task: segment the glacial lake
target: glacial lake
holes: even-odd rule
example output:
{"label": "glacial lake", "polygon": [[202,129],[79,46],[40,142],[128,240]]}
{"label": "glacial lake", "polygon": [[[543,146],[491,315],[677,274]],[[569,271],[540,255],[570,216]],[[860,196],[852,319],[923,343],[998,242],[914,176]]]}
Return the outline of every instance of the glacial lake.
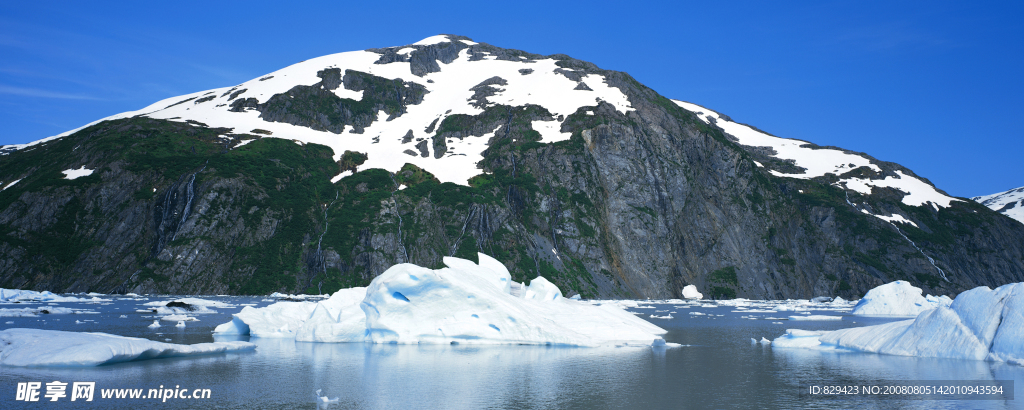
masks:
{"label": "glacial lake", "polygon": [[[314,391],[340,399],[327,409],[544,409],[811,408],[1024,408],[1024,367],[1000,363],[774,348],[749,340],[779,337],[786,329],[827,330],[888,322],[892,319],[854,317],[841,310],[809,310],[808,314],[842,316],[839,321],[794,321],[777,319],[805,312],[757,312],[757,307],[720,306],[707,300],[701,305],[653,303],[627,309],[668,330],[666,341],[683,345],[675,348],[627,347],[585,348],[540,346],[400,345],[304,343],[277,339],[221,338],[216,340],[248,340],[259,345],[254,352],[150,360],[87,368],[34,368],[0,367],[0,402],[3,408],[158,408],[315,409]],[[51,304],[92,313],[0,318],[0,330],[18,327],[106,333],[184,344],[216,341],[211,331],[245,305],[265,306],[273,302],[265,297],[202,297],[235,305],[209,314],[199,314],[182,329],[165,320],[155,329],[147,327],[156,317],[144,303],[176,299],[168,296],[131,298],[103,295],[110,302],[70,302]],[[1014,400],[972,400],[968,401],[822,397],[807,395],[810,384],[872,385],[884,380],[1014,380]],[[14,401],[18,382],[96,382],[94,401],[22,402]],[[159,388],[210,389],[210,399],[100,399],[100,389],[153,389]],[[0,303],[0,308],[12,309],[50,305],[48,303]],[[649,318],[672,314],[672,319]]]}

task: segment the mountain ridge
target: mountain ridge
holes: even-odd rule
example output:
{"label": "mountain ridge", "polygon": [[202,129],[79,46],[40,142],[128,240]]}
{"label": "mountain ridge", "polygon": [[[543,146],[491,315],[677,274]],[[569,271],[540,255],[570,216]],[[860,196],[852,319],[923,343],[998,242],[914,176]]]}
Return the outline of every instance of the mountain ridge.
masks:
{"label": "mountain ridge", "polygon": [[1015,220],[1024,224],[1024,187],[1020,187],[997,193],[988,195],[972,197],[971,199],[984,205],[995,211],[1005,215]]}
{"label": "mountain ridge", "polygon": [[[712,297],[787,298],[837,294],[849,298],[890,280],[906,279],[932,293],[954,293],[980,285],[994,286],[1024,279],[1024,229],[971,200],[951,197],[907,168],[862,154],[773,136],[701,106],[665,98],[628,76],[562,55],[544,56],[477,43],[465,37],[441,35],[403,46],[336,54],[307,60],[241,84],[162,100],[141,110],[116,115],[48,139],[0,150],[0,250],[0,284],[44,290],[151,291],[194,293],[316,292],[364,283],[397,262],[436,266],[442,257],[489,253],[505,263],[519,282],[542,273],[566,292],[592,297],[673,297],[691,283]],[[63,179],[63,170],[94,171],[76,179]],[[75,245],[54,250],[63,241]]]}

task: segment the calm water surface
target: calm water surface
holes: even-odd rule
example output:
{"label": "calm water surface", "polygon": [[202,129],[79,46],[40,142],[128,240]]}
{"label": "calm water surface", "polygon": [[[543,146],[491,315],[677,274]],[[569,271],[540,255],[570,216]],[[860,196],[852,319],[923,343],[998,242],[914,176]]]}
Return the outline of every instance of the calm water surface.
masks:
{"label": "calm water surface", "polygon": [[[312,393],[320,388],[324,395],[341,399],[329,408],[529,409],[778,408],[1024,408],[1024,367],[977,361],[915,358],[854,353],[832,353],[751,345],[750,338],[777,338],[787,328],[823,330],[882,323],[888,320],[844,316],[842,321],[806,322],[746,319],[741,316],[786,317],[794,312],[749,315],[729,306],[698,308],[655,304],[653,309],[630,309],[645,318],[673,311],[674,319],[648,319],[669,331],[665,339],[685,346],[676,348],[584,348],[518,346],[324,344],[272,339],[252,339],[258,346],[254,352],[145,361],[88,368],[30,368],[0,367],[0,408],[165,408],[316,409]],[[174,328],[174,322],[162,322],[162,328],[146,328],[155,319],[152,313],[137,312],[143,303],[174,298],[149,296],[148,300],[118,300],[102,303],[61,303],[57,305],[99,312],[94,314],[48,315],[32,318],[0,318],[0,329],[18,327],[101,332],[179,343],[213,342],[212,328],[226,321],[246,303],[262,306],[271,303],[261,297],[206,297],[237,305],[214,314],[195,315],[201,322],[189,322],[185,329]],[[1015,401],[945,401],[854,399],[821,399],[805,395],[809,383],[866,384],[882,380],[1016,380]],[[96,398],[90,403],[68,401],[28,403],[14,401],[18,381],[96,381]],[[99,388],[157,388],[161,386],[211,389],[212,397],[204,400],[100,399]],[[38,306],[24,303],[0,305],[2,309]],[[692,311],[706,312],[707,316],[688,315]]]}

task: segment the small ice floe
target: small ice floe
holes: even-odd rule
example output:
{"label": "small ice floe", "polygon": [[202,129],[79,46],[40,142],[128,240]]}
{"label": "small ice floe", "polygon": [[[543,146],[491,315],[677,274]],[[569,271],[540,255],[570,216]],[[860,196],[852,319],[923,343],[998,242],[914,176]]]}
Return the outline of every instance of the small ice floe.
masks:
{"label": "small ice floe", "polygon": [[780,325],[784,323],[782,322],[770,322],[773,324],[778,324]]}
{"label": "small ice floe", "polygon": [[172,341],[172,339],[168,338],[163,339],[168,342]]}
{"label": "small ice floe", "polygon": [[650,318],[657,319],[673,319],[674,317],[670,314],[663,316],[654,315],[650,315]]}
{"label": "small ice floe", "polygon": [[329,398],[326,396],[321,396],[322,389],[319,389],[314,392],[315,401],[319,408],[326,408],[332,404],[338,403],[340,399],[339,397]]}
{"label": "small ice floe", "polygon": [[186,326],[184,322],[185,321],[178,321],[176,325],[177,328],[185,328]]}
{"label": "small ice floe", "polygon": [[12,321],[9,321],[5,322],[5,324],[14,324],[14,322]]}
{"label": "small ice floe", "polygon": [[120,315],[119,319],[120,318],[121,318],[123,319],[129,317],[126,315]]}
{"label": "small ice floe", "polygon": [[815,315],[809,315],[805,316],[789,316],[789,320],[798,321],[837,321],[842,320],[841,316]]}
{"label": "small ice floe", "polygon": [[85,322],[78,320],[76,320],[75,323],[78,324],[84,324]]}
{"label": "small ice floe", "polygon": [[760,341],[762,345],[770,345],[772,342],[764,337],[762,337],[761,341]]}
{"label": "small ice floe", "polygon": [[787,329],[785,334],[774,340],[774,345],[777,347],[791,347],[814,348],[818,347],[820,344],[819,339],[823,334],[830,333],[826,331],[813,331],[797,329]]}
{"label": "small ice floe", "polygon": [[79,366],[96,366],[107,364],[168,357],[178,357],[255,350],[255,344],[240,341],[205,343],[189,345],[168,344],[144,339],[99,333],[76,332],[33,329],[7,329],[0,332],[0,346],[3,346],[3,354],[0,358],[0,366],[54,366],[58,367]]}
{"label": "small ice floe", "polygon": [[159,320],[154,320],[152,324],[148,325],[149,328],[157,328],[161,327]]}
{"label": "small ice floe", "polygon": [[185,315],[176,314],[172,315],[161,316],[160,319],[166,321],[170,321],[174,322],[181,321],[200,321],[193,317]]}
{"label": "small ice floe", "polygon": [[696,316],[703,316],[707,314],[700,312],[699,312],[689,312],[689,315]]}

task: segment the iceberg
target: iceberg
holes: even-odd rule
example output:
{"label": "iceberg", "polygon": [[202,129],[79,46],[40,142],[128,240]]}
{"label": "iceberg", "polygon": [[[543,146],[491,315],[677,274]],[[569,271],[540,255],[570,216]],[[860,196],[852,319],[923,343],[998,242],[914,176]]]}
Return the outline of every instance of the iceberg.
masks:
{"label": "iceberg", "polygon": [[947,296],[922,296],[922,289],[913,286],[908,282],[900,280],[873,288],[856,304],[851,314],[867,316],[900,316],[913,317],[924,311],[941,306],[949,306],[953,301]]}
{"label": "iceberg", "polygon": [[998,361],[1024,365],[1024,283],[1017,283],[1002,286],[994,290],[987,287],[979,287],[962,293],[948,306],[940,306],[923,312],[913,319],[877,325],[822,332],[818,335],[790,330],[772,343],[777,347],[797,347],[825,349],[838,349],[896,355]]}
{"label": "iceberg", "polygon": [[184,345],[156,342],[145,339],[119,336],[103,333],[91,333],[17,328],[0,331],[0,365],[11,366],[96,366],[115,363],[160,358],[189,356],[253,350],[256,344],[239,341],[204,343]]}
{"label": "iceberg", "polygon": [[842,316],[817,315],[808,315],[804,316],[789,316],[788,319],[792,321],[838,321],[842,320]]}
{"label": "iceberg", "polygon": [[695,299],[699,300],[703,298],[703,294],[698,291],[694,285],[686,285],[682,291],[682,295],[684,299]]}
{"label": "iceberg", "polygon": [[110,301],[110,299],[105,299],[94,296],[99,294],[89,294],[90,298],[67,297],[58,295],[47,291],[39,292],[28,290],[10,289],[0,288],[0,302],[15,302],[26,301],[49,302],[91,302]]}
{"label": "iceberg", "polygon": [[434,270],[411,264],[394,265],[376,278],[365,288],[342,289],[321,302],[279,302],[262,308],[244,307],[230,322],[217,326],[214,332],[221,334],[248,334],[255,337],[292,338],[298,341],[323,342],[359,342],[412,344],[423,343],[446,344],[544,344],[582,346],[623,345],[665,345],[662,336],[666,331],[611,304],[592,304],[564,298],[557,287],[542,277],[537,277],[517,296],[513,295],[511,276],[501,262],[481,253],[479,263],[452,257],[442,258],[446,268]]}

